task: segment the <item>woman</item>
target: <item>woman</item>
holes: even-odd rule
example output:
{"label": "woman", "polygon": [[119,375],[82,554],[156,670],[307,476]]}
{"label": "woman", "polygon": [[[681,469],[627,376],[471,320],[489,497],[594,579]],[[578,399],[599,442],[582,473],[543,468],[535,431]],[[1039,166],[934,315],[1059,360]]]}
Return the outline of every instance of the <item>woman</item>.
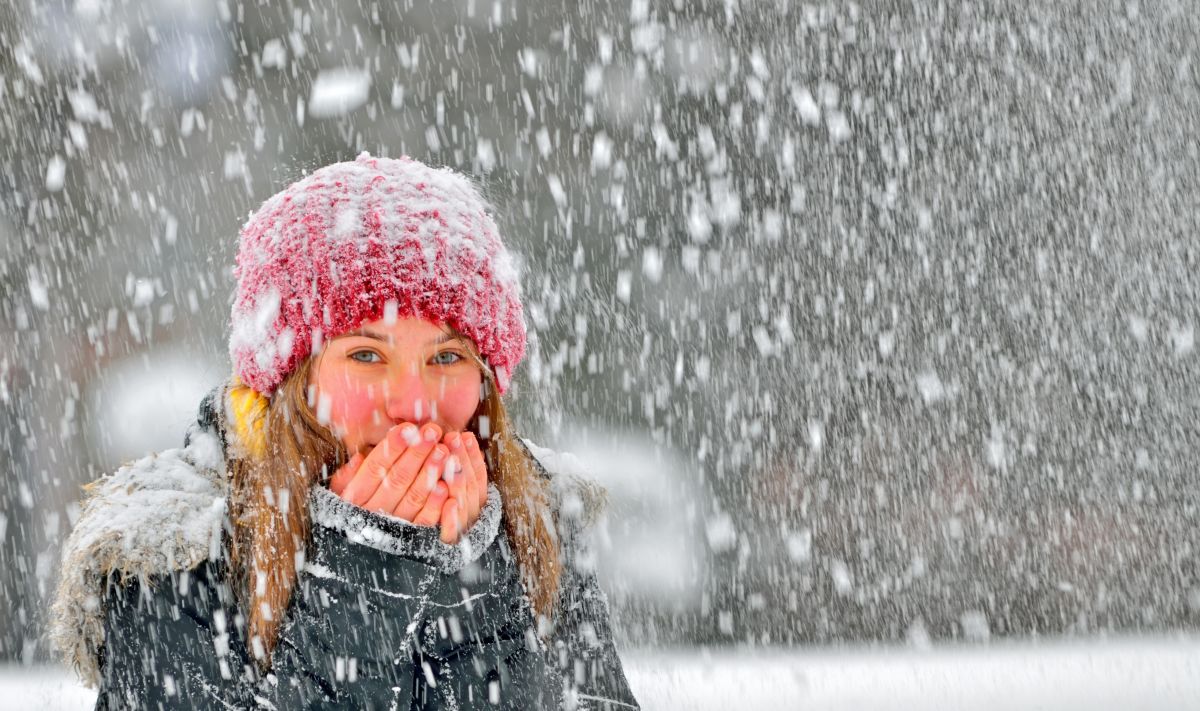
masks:
{"label": "woman", "polygon": [[234,377],[206,397],[182,447],[146,457],[93,484],[65,549],[53,614],[52,639],[87,683],[100,686],[97,708],[637,708],[611,639],[607,606],[593,570],[587,535],[603,505],[603,490],[563,464],[572,461],[517,438],[501,398],[526,345],[516,270],[476,188],[460,175],[407,160],[363,156],[325,167],[269,199],[241,230],[230,340]]}

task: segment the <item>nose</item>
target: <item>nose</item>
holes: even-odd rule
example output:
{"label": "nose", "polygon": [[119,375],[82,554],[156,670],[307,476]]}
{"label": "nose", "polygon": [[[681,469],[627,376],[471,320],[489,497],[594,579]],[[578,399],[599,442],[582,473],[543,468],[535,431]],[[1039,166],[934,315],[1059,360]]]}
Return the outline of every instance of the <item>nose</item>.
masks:
{"label": "nose", "polygon": [[394,372],[390,374],[384,385],[386,412],[389,418],[396,423],[404,421],[420,424],[437,420],[436,388],[431,387],[431,383],[426,382],[422,367],[410,364],[398,365]]}

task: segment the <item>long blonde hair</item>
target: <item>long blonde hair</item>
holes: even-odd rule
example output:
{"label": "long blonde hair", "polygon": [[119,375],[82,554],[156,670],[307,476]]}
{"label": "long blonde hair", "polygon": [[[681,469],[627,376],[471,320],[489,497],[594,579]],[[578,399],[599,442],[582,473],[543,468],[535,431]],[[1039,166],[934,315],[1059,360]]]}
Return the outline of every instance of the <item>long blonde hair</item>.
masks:
{"label": "long blonde hair", "polygon": [[[232,492],[230,506],[233,533],[231,554],[236,585],[246,604],[248,637],[251,652],[262,668],[267,668],[303,562],[310,534],[308,502],[309,487],[323,484],[349,457],[343,443],[326,427],[320,423],[308,403],[307,390],[314,357],[310,356],[267,398],[236,382],[229,392],[233,426],[241,446],[231,453]],[[467,428],[478,436],[488,467],[488,478],[500,492],[503,503],[503,525],[517,562],[522,582],[535,616],[550,621],[557,601],[562,570],[557,536],[548,505],[547,492],[537,465],[519,442],[490,368],[484,367],[485,395]]]}

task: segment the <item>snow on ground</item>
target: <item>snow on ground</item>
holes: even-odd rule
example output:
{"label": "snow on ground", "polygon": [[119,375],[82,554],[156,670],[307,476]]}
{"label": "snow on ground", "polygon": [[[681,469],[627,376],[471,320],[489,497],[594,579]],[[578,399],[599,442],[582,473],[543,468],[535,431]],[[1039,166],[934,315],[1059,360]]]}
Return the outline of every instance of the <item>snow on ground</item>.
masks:
{"label": "snow on ground", "polygon": [[1184,639],[1132,639],[1011,644],[995,643],[989,646],[937,647],[924,651],[893,648],[756,652],[638,651],[623,654],[633,691],[647,711],[658,709],[803,709],[807,711],[846,711],[950,709],[982,711],[1052,709],[1056,711],[1155,710],[1200,708],[1200,638]]}
{"label": "snow on ground", "polygon": [[[633,690],[646,711],[677,709],[693,711],[739,708],[820,711],[847,711],[948,709],[987,711],[1052,709],[1056,711],[1151,711],[1200,708],[1200,638],[1180,639],[1140,638],[1088,642],[1000,643],[979,647],[938,647],[925,651],[892,648],[829,650],[630,650],[622,654]],[[0,666],[0,711],[38,709],[50,711],[91,709],[95,694],[79,686],[65,670],[54,667],[25,668]]]}

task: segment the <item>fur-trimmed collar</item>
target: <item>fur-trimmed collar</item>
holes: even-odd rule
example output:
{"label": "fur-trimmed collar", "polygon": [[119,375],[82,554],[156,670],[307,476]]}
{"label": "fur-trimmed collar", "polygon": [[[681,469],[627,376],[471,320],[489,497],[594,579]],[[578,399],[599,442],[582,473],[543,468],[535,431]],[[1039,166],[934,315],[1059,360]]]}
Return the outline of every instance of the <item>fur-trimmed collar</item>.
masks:
{"label": "fur-trimmed collar", "polygon": [[80,517],[63,548],[60,578],[51,610],[50,641],[88,686],[95,686],[99,679],[98,656],[104,640],[102,600],[107,576],[118,575],[122,581],[133,576],[143,581],[165,573],[188,570],[209,559],[219,558],[226,501],[223,459],[219,439],[208,430],[193,433],[186,447],[171,449],[142,458],[85,487],[86,494]]}
{"label": "fur-trimmed collar", "polygon": [[[223,407],[215,406],[227,391],[219,389],[205,398],[197,423],[190,429],[184,446],[146,456],[86,486],[80,517],[63,547],[59,582],[51,609],[50,641],[86,685],[95,686],[100,679],[99,655],[104,643],[103,593],[109,576],[147,581],[156,576],[188,570],[221,556],[222,535],[226,520],[227,472],[225,455],[235,445],[224,425]],[[464,540],[455,546],[446,545],[436,537],[405,535],[409,522],[365,512],[341,501],[325,489],[315,487],[308,500],[314,523],[341,531],[353,540],[382,550],[419,557],[449,574],[478,558],[497,536],[501,526],[502,504],[498,489],[489,484],[489,502]],[[577,459],[521,440],[549,482],[550,506],[562,544],[598,521],[607,503],[604,489],[592,480]]]}

